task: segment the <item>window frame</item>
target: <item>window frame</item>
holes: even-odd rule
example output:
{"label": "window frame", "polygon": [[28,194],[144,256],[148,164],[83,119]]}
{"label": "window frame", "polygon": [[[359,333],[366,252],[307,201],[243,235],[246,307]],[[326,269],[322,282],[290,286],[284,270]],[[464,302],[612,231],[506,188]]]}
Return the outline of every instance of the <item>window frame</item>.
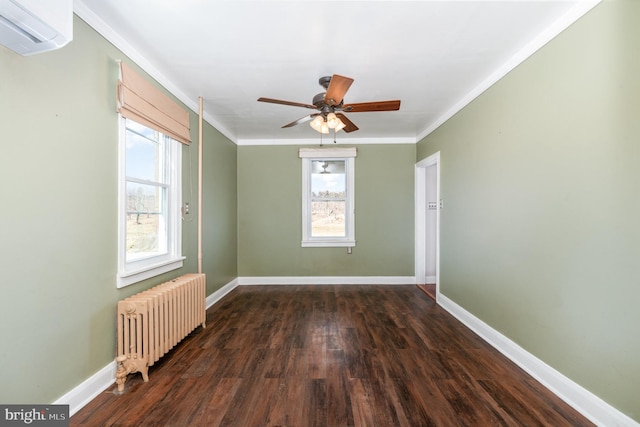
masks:
{"label": "window frame", "polygon": [[161,186],[166,186],[166,237],[166,252],[159,255],[146,257],[131,261],[126,261],[126,232],[127,204],[126,186],[127,182],[140,182],[140,180],[128,178],[126,174],[126,119],[141,125],[148,126],[118,114],[119,126],[118,167],[118,259],[117,288],[121,288],[141,281],[182,267],[185,258],[182,254],[182,232],[180,211],[182,195],[182,144],[160,132],[160,138],[164,138],[167,145],[162,157],[165,164],[166,182]]}
{"label": "window frame", "polygon": [[[300,148],[299,156],[302,160],[302,236],[301,247],[356,247],[355,232],[355,166],[356,148]],[[311,232],[312,222],[312,166],[312,161],[345,161],[345,167],[345,236],[312,236]]]}

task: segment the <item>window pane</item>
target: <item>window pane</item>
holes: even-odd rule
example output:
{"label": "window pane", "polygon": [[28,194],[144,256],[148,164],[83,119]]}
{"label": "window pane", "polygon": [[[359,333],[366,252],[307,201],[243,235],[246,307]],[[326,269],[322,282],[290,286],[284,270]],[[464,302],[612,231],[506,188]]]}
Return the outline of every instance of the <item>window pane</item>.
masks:
{"label": "window pane", "polygon": [[346,202],[342,201],[312,201],[311,237],[325,236],[338,237],[346,237],[345,218],[345,208]]}
{"label": "window pane", "polygon": [[[160,182],[164,181],[161,167],[162,163],[162,144],[157,141],[157,132],[148,130],[144,134],[149,136],[144,138],[140,133],[133,132],[129,124],[126,133],[126,152],[125,156],[126,162],[126,168],[125,172],[128,177],[133,177],[153,181]],[[153,140],[147,138],[149,137],[153,138]],[[130,124],[134,122],[127,122]]]}
{"label": "window pane", "polygon": [[146,126],[129,119],[125,119],[126,124],[126,128],[147,138],[153,140],[158,140],[158,132]]}
{"label": "window pane", "polygon": [[126,219],[126,262],[144,257],[166,253],[166,226],[164,202],[166,189],[156,186],[127,182],[126,187],[127,206]]}
{"label": "window pane", "polygon": [[346,190],[345,161],[314,161],[312,163],[312,173],[311,190],[313,198],[320,198],[345,199]]}

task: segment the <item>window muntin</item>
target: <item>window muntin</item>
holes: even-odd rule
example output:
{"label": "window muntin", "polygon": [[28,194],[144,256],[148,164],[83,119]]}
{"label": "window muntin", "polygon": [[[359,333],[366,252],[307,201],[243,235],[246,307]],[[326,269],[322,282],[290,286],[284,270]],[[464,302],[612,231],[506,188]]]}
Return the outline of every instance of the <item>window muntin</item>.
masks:
{"label": "window muntin", "polygon": [[182,266],[180,220],[178,215],[181,198],[180,168],[181,162],[181,144],[159,132],[121,116],[120,157],[120,178],[119,263],[118,288]]}

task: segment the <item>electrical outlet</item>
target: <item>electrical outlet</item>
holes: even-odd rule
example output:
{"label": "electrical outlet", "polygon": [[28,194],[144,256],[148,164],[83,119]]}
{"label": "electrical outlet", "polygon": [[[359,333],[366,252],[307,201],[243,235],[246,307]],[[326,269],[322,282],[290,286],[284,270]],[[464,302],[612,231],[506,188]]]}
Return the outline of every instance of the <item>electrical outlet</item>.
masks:
{"label": "electrical outlet", "polygon": [[189,215],[190,211],[190,206],[188,202],[186,202],[184,206],[184,215]]}

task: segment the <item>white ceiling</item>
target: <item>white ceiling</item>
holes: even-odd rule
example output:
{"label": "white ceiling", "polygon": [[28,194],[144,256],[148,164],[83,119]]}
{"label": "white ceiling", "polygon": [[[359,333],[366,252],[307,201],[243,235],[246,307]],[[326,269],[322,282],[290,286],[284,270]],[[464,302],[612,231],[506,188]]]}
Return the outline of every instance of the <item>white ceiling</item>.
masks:
{"label": "white ceiling", "polygon": [[313,112],[304,108],[257,102],[257,98],[265,97],[310,104],[313,96],[323,91],[317,80],[324,75],[341,74],[355,80],[345,97],[345,103],[401,99],[400,111],[346,114],[361,129],[348,134],[339,131],[337,141],[362,142],[416,142],[444,121],[528,56],[596,4],[599,0],[485,1],[345,1],[141,0],[75,0],[74,8],[77,14],[115,44],[188,105],[197,110],[198,97],[203,96],[205,119],[237,144],[267,144],[320,139],[320,135],[305,123],[285,130],[280,127]]}

